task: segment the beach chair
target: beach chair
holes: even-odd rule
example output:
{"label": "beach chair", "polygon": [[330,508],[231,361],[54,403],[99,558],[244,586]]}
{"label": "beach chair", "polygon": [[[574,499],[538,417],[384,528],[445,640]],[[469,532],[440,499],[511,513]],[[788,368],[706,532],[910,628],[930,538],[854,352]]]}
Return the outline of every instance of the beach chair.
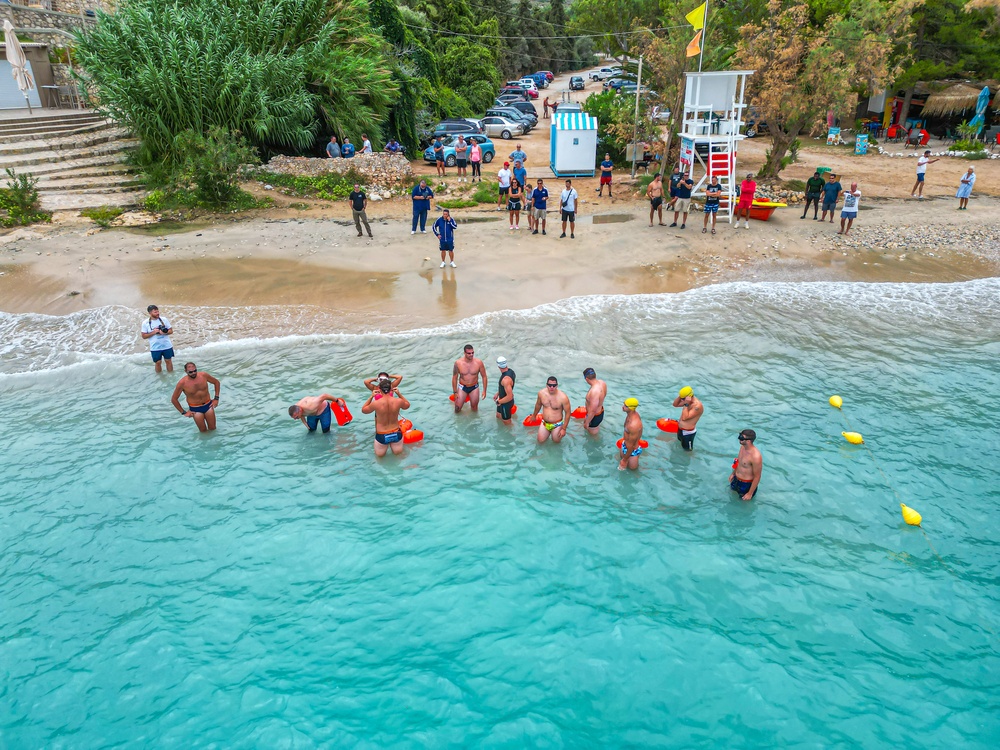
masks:
{"label": "beach chair", "polygon": [[907,134],[904,146],[904,151],[908,146],[913,146],[915,149],[920,146],[922,138],[922,132],[918,129],[911,129]]}

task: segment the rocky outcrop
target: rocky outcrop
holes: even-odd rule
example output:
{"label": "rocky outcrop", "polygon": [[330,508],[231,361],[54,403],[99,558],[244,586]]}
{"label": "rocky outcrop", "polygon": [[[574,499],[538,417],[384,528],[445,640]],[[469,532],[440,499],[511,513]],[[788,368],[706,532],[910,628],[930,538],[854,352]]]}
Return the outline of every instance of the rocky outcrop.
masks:
{"label": "rocky outcrop", "polygon": [[260,171],[297,176],[314,176],[332,173],[344,174],[352,170],[360,176],[369,188],[374,189],[388,190],[408,182],[413,173],[409,161],[402,154],[374,153],[372,154],[360,154],[350,159],[339,158],[335,159],[280,156],[273,157],[268,163],[260,167]]}

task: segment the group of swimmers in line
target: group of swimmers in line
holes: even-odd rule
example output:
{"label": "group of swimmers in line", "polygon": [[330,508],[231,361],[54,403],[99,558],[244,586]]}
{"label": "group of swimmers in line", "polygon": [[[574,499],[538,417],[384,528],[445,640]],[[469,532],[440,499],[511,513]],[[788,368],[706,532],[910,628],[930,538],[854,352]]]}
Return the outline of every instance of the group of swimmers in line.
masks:
{"label": "group of swimmers in line", "polygon": [[[370,394],[362,407],[362,414],[375,414],[374,452],[377,457],[403,453],[404,432],[399,413],[412,405],[398,390],[404,377],[382,372],[363,381]],[[200,431],[208,432],[216,429],[215,410],[219,403],[221,383],[189,361],[185,366],[185,376],[176,384],[171,401],[182,416],[192,418]],[[540,445],[549,440],[557,444],[565,437],[573,412],[569,398],[559,387],[558,379],[551,375],[538,393],[531,415],[524,422],[529,425],[538,422],[537,441]],[[466,344],[462,357],[454,362],[452,377],[455,413],[461,412],[467,402],[475,412],[488,388],[488,377],[484,362],[475,356],[474,346]],[[344,398],[324,393],[303,398],[288,408],[289,416],[302,422],[310,432],[320,428],[325,433],[330,432],[334,414],[342,425],[351,419]],[[751,500],[757,491],[762,471],[762,457],[755,445],[756,432],[745,428],[738,435],[740,447],[729,478],[730,486],[744,500]],[[621,408],[625,415],[623,434],[616,457],[619,470],[636,470],[645,444],[638,400],[630,397],[624,400]],[[693,451],[698,422],[705,409],[690,386],[684,386],[673,401],[673,407],[682,409],[676,424],[678,441],[684,450]],[[605,416],[606,382],[597,378],[595,370],[589,366],[582,373],[588,386],[582,422],[587,433],[597,435]],[[516,375],[504,356],[495,359],[500,374],[497,391],[493,396],[497,418],[505,425],[512,425]],[[188,408],[182,407],[179,396],[184,393]],[[210,398],[209,386],[214,387],[214,396]]]}

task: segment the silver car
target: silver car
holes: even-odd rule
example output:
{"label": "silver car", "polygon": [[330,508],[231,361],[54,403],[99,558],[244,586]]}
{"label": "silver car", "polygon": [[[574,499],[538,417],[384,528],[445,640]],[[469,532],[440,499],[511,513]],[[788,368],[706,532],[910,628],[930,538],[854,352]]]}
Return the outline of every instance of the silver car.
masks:
{"label": "silver car", "polygon": [[482,119],[482,124],[483,132],[490,137],[499,137],[506,140],[523,134],[523,125],[507,118],[496,116],[489,116]]}

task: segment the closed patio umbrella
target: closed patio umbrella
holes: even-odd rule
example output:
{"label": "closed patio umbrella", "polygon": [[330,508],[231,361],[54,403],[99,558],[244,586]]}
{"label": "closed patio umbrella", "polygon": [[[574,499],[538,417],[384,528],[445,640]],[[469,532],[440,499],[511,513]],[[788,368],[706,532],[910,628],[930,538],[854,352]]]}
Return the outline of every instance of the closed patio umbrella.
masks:
{"label": "closed patio umbrella", "polygon": [[25,54],[17,37],[13,26],[9,20],[4,20],[4,34],[7,60],[11,64],[13,76],[20,90],[24,96],[30,113],[32,113],[30,102],[28,98],[28,91],[36,86],[34,81],[27,69],[27,62]]}
{"label": "closed patio umbrella", "polygon": [[977,100],[977,106],[976,115],[969,122],[969,126],[975,126],[978,128],[977,133],[981,132],[985,124],[985,115],[989,102],[990,92],[988,87],[984,87],[980,93]]}

